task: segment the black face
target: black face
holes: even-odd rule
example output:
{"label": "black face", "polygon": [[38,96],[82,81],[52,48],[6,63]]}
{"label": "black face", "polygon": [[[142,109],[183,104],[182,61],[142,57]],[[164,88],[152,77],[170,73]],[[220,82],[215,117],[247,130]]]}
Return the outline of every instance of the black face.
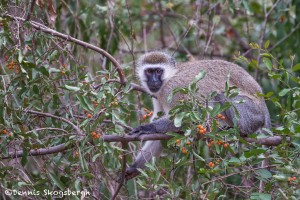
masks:
{"label": "black face", "polygon": [[159,68],[147,68],[145,71],[145,75],[147,78],[147,85],[150,91],[153,92],[158,92],[161,87],[163,83],[162,80],[163,69]]}

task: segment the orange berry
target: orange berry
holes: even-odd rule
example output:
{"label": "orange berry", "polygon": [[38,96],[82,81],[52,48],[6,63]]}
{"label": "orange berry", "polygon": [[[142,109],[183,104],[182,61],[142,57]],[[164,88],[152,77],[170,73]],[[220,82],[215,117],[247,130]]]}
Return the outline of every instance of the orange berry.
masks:
{"label": "orange berry", "polygon": [[214,143],[214,141],[209,142],[211,143],[212,146]]}
{"label": "orange berry", "polygon": [[206,145],[210,148],[212,144],[210,143],[209,143]]}
{"label": "orange berry", "polygon": [[94,107],[97,107],[98,105],[99,104],[95,101],[93,101]]}
{"label": "orange berry", "polygon": [[92,114],[87,114],[87,118],[92,118]]}
{"label": "orange berry", "polygon": [[295,182],[297,178],[295,177],[292,178]]}
{"label": "orange berry", "polygon": [[200,129],[199,132],[201,134],[205,134],[206,133],[206,129]]}
{"label": "orange berry", "polygon": [[227,148],[229,146],[226,142],[223,146],[225,147],[223,148]]}
{"label": "orange berry", "polygon": [[290,177],[288,177],[288,181],[291,181],[293,179]]}
{"label": "orange berry", "polygon": [[209,164],[208,165],[213,168],[214,168],[215,164],[213,162],[209,162]]}
{"label": "orange berry", "polygon": [[147,115],[143,115],[143,119],[146,120],[148,116]]}
{"label": "orange berry", "polygon": [[4,134],[7,134],[7,130],[3,129],[5,130],[2,130],[3,135]]}
{"label": "orange berry", "polygon": [[220,118],[224,115],[221,114],[218,114],[217,117]]}
{"label": "orange berry", "polygon": [[197,128],[201,130],[202,129],[203,129],[205,128],[201,125],[197,125]]}
{"label": "orange berry", "polygon": [[176,141],[177,144],[180,144],[180,140],[178,138]]}
{"label": "orange berry", "polygon": [[148,115],[148,116],[152,116],[153,114],[152,110]]}
{"label": "orange berry", "polygon": [[188,141],[187,140],[186,145],[190,145],[191,143],[192,142]]}
{"label": "orange berry", "polygon": [[98,140],[101,136],[102,136],[99,132],[96,137],[97,137]]}
{"label": "orange berry", "polygon": [[183,154],[187,154],[188,152],[186,148],[184,147],[182,147],[182,152]]}
{"label": "orange berry", "polygon": [[93,137],[97,135],[98,134],[94,131],[91,133]]}
{"label": "orange berry", "polygon": [[221,119],[224,120],[225,120],[225,116],[222,116]]}
{"label": "orange berry", "polygon": [[75,154],[76,159],[79,155],[78,151],[76,149]]}
{"label": "orange berry", "polygon": [[219,160],[218,158],[217,162],[221,162],[220,158]]}

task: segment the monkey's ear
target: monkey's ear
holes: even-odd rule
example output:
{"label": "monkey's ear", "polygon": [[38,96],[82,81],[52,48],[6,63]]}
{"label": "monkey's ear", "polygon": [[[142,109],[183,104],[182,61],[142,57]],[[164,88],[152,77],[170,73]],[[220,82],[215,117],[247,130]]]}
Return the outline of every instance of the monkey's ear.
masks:
{"label": "monkey's ear", "polygon": [[176,64],[176,61],[174,57],[172,56],[170,61],[173,67],[174,66],[175,68]]}

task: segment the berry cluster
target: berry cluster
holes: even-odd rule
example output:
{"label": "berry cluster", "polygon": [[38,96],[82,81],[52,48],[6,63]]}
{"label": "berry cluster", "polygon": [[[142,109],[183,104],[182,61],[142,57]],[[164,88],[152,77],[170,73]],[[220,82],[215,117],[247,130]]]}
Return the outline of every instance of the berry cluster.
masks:
{"label": "berry cluster", "polygon": [[198,125],[197,126],[199,133],[200,134],[205,134],[207,132],[206,128],[205,128],[201,125],[200,124]]}
{"label": "berry cluster", "polygon": [[98,139],[103,135],[100,133],[98,133],[94,131],[91,133],[93,139],[96,140],[94,139]]}

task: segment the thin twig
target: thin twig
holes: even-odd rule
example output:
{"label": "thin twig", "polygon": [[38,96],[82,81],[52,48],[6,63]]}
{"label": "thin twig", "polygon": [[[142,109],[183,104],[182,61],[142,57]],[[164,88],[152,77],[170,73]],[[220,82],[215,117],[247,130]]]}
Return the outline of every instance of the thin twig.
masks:
{"label": "thin twig", "polygon": [[238,172],[236,172],[222,176],[218,177],[206,182],[202,183],[202,186],[213,182],[227,178],[231,176],[238,175],[236,174],[241,174],[247,172],[254,171],[256,170],[269,168],[278,167],[277,165],[270,165],[268,166],[253,168],[246,170]]}
{"label": "thin twig", "polygon": [[31,0],[30,6],[28,10],[27,17],[26,15],[25,21],[29,21],[31,17],[31,15],[33,12],[33,11],[35,4],[36,0]]}
{"label": "thin twig", "polygon": [[[61,33],[46,26],[37,22],[33,21],[29,21],[30,25],[36,29],[41,31],[63,39],[67,41],[73,42],[79,45],[84,47],[95,51],[99,53],[107,58],[112,62],[116,69],[119,75],[120,81],[120,82],[123,86],[126,82],[125,76],[120,64],[118,62],[113,56],[104,50],[98,47],[80,40],[73,37],[69,35]],[[7,14],[3,14],[0,16],[5,17],[7,17],[17,21],[25,21],[25,19]]]}
{"label": "thin twig", "polygon": [[46,113],[30,110],[24,110],[23,112],[31,114],[43,116],[48,117],[54,118],[64,122],[70,125],[71,125],[71,126],[78,134],[78,135],[82,136],[84,135],[80,129],[80,128],[70,121],[62,117],[56,116],[52,114],[48,113]]}
{"label": "thin twig", "polygon": [[119,192],[123,185],[125,179],[126,171],[126,161],[127,163],[126,156],[126,151],[125,151],[127,146],[127,142],[123,142],[121,143],[122,145],[122,166],[121,179],[117,188],[117,189],[112,198],[112,200],[116,199],[117,196]]}

